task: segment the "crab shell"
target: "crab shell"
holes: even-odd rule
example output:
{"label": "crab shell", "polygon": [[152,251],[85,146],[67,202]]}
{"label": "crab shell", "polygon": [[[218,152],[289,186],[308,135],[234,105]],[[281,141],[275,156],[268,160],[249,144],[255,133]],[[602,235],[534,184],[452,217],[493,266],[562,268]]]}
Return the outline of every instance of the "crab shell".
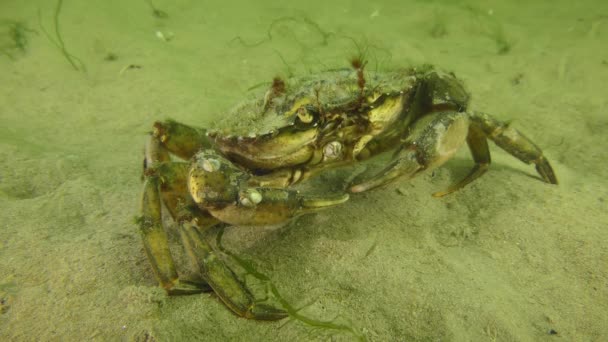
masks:
{"label": "crab shell", "polygon": [[318,163],[322,161],[339,162],[356,159],[357,155],[369,141],[398,135],[409,123],[403,117],[419,73],[411,69],[387,73],[365,73],[370,88],[359,88],[357,71],[349,69],[329,71],[312,76],[289,79],[277,86],[277,79],[270,89],[260,93],[233,109],[231,113],[218,123],[216,130],[209,131],[208,135],[215,143],[215,148],[234,162],[253,170],[270,170],[298,165]]}

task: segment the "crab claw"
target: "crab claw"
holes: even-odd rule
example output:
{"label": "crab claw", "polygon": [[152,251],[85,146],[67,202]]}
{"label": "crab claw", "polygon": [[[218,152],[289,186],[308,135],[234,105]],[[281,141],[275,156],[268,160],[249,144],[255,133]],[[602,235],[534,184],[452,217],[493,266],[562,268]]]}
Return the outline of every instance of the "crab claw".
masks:
{"label": "crab claw", "polygon": [[395,159],[386,168],[376,175],[369,179],[353,185],[351,186],[350,191],[356,193],[367,191],[389,183],[401,176],[408,175],[412,177],[424,169],[424,166],[419,163],[416,149],[412,148],[405,148],[397,152]]}
{"label": "crab claw", "polygon": [[469,126],[469,121],[465,113],[457,112],[437,112],[420,119],[413,127],[409,137],[395,153],[391,162],[384,170],[371,178],[350,186],[350,192],[356,193],[370,190],[389,183],[401,177],[412,178],[421,172],[435,168],[443,164],[452,157],[466,140]]}
{"label": "crab claw", "polygon": [[251,186],[254,177],[238,168],[225,158],[212,150],[205,150],[196,155],[189,174],[188,185],[191,196],[198,206],[206,210],[222,222],[235,225],[258,226],[272,225],[283,223],[298,215],[344,203],[349,198],[349,194],[343,194],[333,197],[310,197],[301,195],[298,191],[290,189]]}

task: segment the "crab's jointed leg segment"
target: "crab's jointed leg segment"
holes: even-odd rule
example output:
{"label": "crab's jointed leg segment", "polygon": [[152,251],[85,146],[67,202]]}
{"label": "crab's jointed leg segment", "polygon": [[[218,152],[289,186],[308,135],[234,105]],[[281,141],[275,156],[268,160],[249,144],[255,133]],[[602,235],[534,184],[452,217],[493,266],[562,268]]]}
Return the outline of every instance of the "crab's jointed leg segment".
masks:
{"label": "crab's jointed leg segment", "polygon": [[505,123],[493,118],[487,114],[479,112],[475,112],[469,115],[473,121],[478,124],[488,138],[495,142],[500,147],[526,164],[534,163],[537,171],[545,182],[553,184],[558,184],[557,178],[550,164],[544,156],[541,149],[530,140],[517,130]]}
{"label": "crab's jointed leg segment", "polygon": [[[221,260],[202,236],[201,231],[220,222],[206,211],[198,209],[188,194],[186,186],[189,168],[189,163],[171,162],[163,162],[150,167],[147,172],[142,203],[143,218],[141,224],[145,249],[160,284],[170,295],[199,293],[205,291],[213,290],[224,303],[238,315],[248,318],[271,320],[279,319],[287,316],[284,311],[267,305],[255,303],[254,297],[227,265]],[[162,225],[162,217],[161,200],[179,226],[182,242],[192,262],[200,271],[205,283],[196,283],[179,279],[170,252],[166,233]]]}
{"label": "crab's jointed leg segment", "polygon": [[421,171],[437,167],[453,155],[461,144],[466,141],[476,164],[466,177],[443,191],[432,194],[436,197],[444,196],[465,186],[485,173],[491,160],[486,139],[491,139],[500,147],[527,164],[534,163],[537,171],[547,183],[557,184],[557,179],[552,168],[540,149],[533,142],[518,131],[484,113],[469,113],[465,112],[469,96],[461,84],[453,75],[432,72],[425,75],[419,84],[411,103],[409,111],[411,118],[414,122],[408,135],[393,157],[393,162],[379,174],[350,188],[351,193],[366,191],[385,184],[401,176],[413,177]]}
{"label": "crab's jointed leg segment", "polygon": [[149,177],[144,181],[144,186],[142,200],[142,216],[140,219],[140,228],[146,253],[151,264],[157,279],[162,287],[170,294],[193,294],[208,291],[210,289],[207,285],[188,281],[180,280],[177,273],[169,248],[167,235],[162,225],[161,205],[158,187],[158,179],[155,177]]}
{"label": "crab's jointed leg segment", "polygon": [[142,200],[142,216],[140,220],[140,229],[143,236],[144,247],[153,269],[159,282],[163,288],[168,289],[172,288],[174,283],[178,278],[176,270],[170,253],[166,234],[161,223],[161,206],[159,197],[157,179],[145,179]]}
{"label": "crab's jointed leg segment", "polygon": [[[141,209],[142,216],[139,221],[144,247],[158,281],[163,288],[170,294],[192,294],[209,291],[210,287],[206,284],[193,282],[179,279],[169,248],[167,235],[162,224],[162,211],[161,198],[173,217],[177,219],[179,208],[183,203],[187,203],[177,193],[174,185],[180,177],[180,165],[176,164],[172,168],[168,152],[156,136],[152,135],[146,141],[144,157],[144,182],[142,194]],[[213,222],[207,221],[203,224],[209,224]]]}
{"label": "crab's jointed leg segment", "polygon": [[479,125],[473,123],[469,126],[469,130],[467,136],[466,141],[475,163],[474,167],[471,170],[463,179],[447,188],[446,190],[434,193],[433,197],[441,197],[451,193],[460,189],[478,178],[486,172],[491,162],[491,158],[486,137],[482,130],[477,126]]}
{"label": "crab's jointed leg segment", "polygon": [[[210,151],[210,159],[199,154],[193,164],[182,162],[171,162],[170,154],[177,154],[181,157],[188,157],[194,147],[181,144],[180,139],[197,132],[192,129],[172,123],[163,127],[170,130],[151,135],[146,145],[144,168],[144,188],[142,198],[142,216],[140,224],[145,250],[160,285],[170,294],[191,294],[212,290],[232,311],[243,317],[264,320],[276,320],[288,316],[286,312],[268,305],[256,302],[254,296],[203,238],[202,231],[222,221],[230,223],[266,224],[285,220],[300,212],[309,211],[343,202],[347,195],[339,199],[317,199],[302,197],[292,190],[256,186],[256,181],[251,179],[252,184],[246,179],[251,177],[214,152]],[[163,204],[179,226],[182,242],[192,262],[200,271],[205,283],[192,282],[179,279],[169,247],[168,238],[162,223]],[[194,183],[190,180],[197,170],[201,172],[207,182]],[[201,205],[200,201],[194,202],[201,196],[206,199],[206,207]],[[269,183],[273,179],[261,179],[261,183]],[[217,168],[220,160],[226,167]],[[169,139],[167,132],[171,132],[173,139]]]}
{"label": "crab's jointed leg segment", "polygon": [[203,277],[211,287],[216,295],[234,312],[242,317],[263,320],[277,320],[286,317],[287,313],[283,310],[261,303],[256,303],[253,295],[238,278],[230,268],[223,262],[202,237],[200,233],[196,227],[184,221],[180,226],[180,233],[185,247],[192,261],[200,270]]}
{"label": "crab's jointed leg segment", "polygon": [[206,135],[206,130],[201,128],[197,128],[182,124],[172,120],[166,120],[163,122],[156,122],[154,123],[152,135],[159,140],[167,151],[183,159],[190,159],[195,153],[204,148],[208,148],[212,145]]}

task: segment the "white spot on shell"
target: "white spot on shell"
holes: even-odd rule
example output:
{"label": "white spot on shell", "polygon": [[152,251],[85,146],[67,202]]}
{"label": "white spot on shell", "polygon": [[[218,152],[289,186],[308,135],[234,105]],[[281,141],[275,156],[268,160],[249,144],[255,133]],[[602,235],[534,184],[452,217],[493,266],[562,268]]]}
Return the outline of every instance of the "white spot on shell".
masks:
{"label": "white spot on shell", "polygon": [[220,166],[220,162],[216,159],[210,158],[206,158],[201,162],[201,166],[205,171],[210,172],[215,172],[219,170],[221,165]]}
{"label": "white spot on shell", "polygon": [[206,191],[203,196],[209,199],[213,199],[217,198],[219,194],[215,191]]}
{"label": "white spot on shell", "polygon": [[259,203],[261,202],[263,198],[261,193],[254,189],[248,189],[244,192],[240,193],[239,197],[239,201],[243,206],[248,207],[254,207]]}
{"label": "white spot on shell", "polygon": [[330,159],[334,159],[338,158],[342,156],[343,149],[341,143],[337,141],[332,141],[324,146],[323,151],[325,158]]}

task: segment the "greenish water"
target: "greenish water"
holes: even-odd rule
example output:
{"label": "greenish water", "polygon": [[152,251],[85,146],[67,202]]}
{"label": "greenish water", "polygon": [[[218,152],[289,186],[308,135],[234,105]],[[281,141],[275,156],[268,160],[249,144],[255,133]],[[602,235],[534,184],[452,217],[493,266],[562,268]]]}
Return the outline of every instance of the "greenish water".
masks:
{"label": "greenish water", "polygon": [[[560,338],[566,341],[608,341],[608,266],[607,198],[608,123],[605,81],[608,77],[608,5],[600,1],[457,1],[399,1],[310,1],[286,4],[280,2],[118,1],[0,2],[0,341],[134,340],[139,341],[288,341],[365,339],[372,341],[534,341]],[[278,322],[258,322],[235,317],[213,294],[169,297],[159,288],[146,258],[134,218],[138,215],[143,144],[154,120],[169,118],[199,126],[210,126],[251,89],[277,76],[288,77],[348,66],[351,57],[364,53],[370,69],[385,70],[428,63],[459,75],[473,96],[471,107],[510,122],[539,145],[555,169],[560,185],[554,186],[541,182],[533,170],[492,145],[491,171],[465,189],[441,199],[430,197],[467,173],[473,162],[465,147],[440,170],[353,198],[337,208],[300,218],[282,228],[229,227],[223,234],[222,245],[235,258],[228,260],[258,296],[289,309],[292,317]],[[176,258],[184,274],[192,273],[176,243]]]}

